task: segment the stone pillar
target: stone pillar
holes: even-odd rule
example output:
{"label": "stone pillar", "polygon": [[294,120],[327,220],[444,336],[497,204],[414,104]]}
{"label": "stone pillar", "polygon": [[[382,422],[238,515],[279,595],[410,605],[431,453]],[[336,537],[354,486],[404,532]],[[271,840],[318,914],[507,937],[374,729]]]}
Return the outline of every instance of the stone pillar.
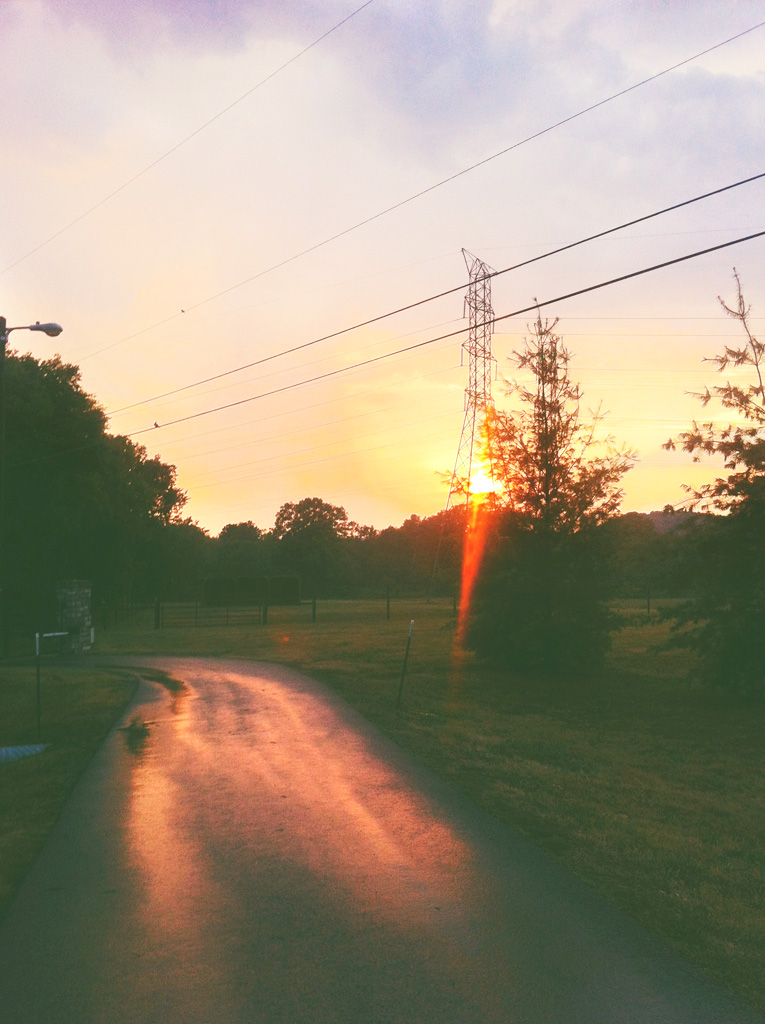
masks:
{"label": "stone pillar", "polygon": [[89,581],[75,580],[59,582],[57,587],[58,607],[58,628],[69,633],[66,643],[67,649],[72,653],[81,653],[90,649],[92,633],[91,600],[91,585]]}

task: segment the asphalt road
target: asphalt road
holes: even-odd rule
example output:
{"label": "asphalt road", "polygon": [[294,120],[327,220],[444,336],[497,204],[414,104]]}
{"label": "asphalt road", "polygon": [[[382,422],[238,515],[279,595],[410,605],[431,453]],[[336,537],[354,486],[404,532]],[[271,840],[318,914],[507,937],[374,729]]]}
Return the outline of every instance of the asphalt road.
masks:
{"label": "asphalt road", "polygon": [[155,684],[143,684],[136,711],[153,723],[146,744],[131,751],[124,732],[113,732],[81,781],[0,928],[0,1020],[12,1024],[240,1024],[416,1024],[761,1024],[761,1018],[742,1007],[512,832],[411,761],[323,686],[279,666],[231,661],[145,659],[186,681],[186,690],[174,696]]}

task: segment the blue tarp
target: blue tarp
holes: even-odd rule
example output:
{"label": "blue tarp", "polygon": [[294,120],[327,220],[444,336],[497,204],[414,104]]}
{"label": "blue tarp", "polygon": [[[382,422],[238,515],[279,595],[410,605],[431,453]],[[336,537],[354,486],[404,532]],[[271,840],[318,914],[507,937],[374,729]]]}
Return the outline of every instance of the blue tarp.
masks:
{"label": "blue tarp", "polygon": [[6,763],[18,760],[24,757],[40,753],[47,748],[50,744],[31,745],[10,747],[0,747],[0,764]]}

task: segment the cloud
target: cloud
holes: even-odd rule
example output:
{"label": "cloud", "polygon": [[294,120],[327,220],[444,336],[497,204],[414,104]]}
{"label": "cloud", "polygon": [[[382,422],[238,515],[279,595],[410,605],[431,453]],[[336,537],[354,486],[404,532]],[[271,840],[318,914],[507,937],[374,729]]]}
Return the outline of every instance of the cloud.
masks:
{"label": "cloud", "polygon": [[118,52],[133,54],[162,47],[169,42],[185,44],[193,48],[237,45],[249,29],[249,15],[255,5],[234,0],[123,0],[119,3],[104,3],[100,0],[44,0],[44,7],[65,26],[80,25],[97,31]]}
{"label": "cloud", "polygon": [[332,3],[295,0],[122,0],[118,3],[105,3],[101,0],[41,0],[44,7],[64,25],[83,25],[96,31],[106,39],[115,51],[131,56],[171,45],[196,51],[242,48],[253,35],[267,40],[277,36],[293,36],[307,43],[354,11],[353,1]]}

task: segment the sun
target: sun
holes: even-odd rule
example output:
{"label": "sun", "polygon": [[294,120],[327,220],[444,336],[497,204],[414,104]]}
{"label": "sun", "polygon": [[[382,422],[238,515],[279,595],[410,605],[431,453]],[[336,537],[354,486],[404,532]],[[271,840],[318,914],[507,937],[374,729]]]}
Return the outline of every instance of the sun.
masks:
{"label": "sun", "polygon": [[470,479],[470,493],[473,495],[484,495],[496,492],[496,484],[487,470],[485,466],[479,465],[472,473]]}

